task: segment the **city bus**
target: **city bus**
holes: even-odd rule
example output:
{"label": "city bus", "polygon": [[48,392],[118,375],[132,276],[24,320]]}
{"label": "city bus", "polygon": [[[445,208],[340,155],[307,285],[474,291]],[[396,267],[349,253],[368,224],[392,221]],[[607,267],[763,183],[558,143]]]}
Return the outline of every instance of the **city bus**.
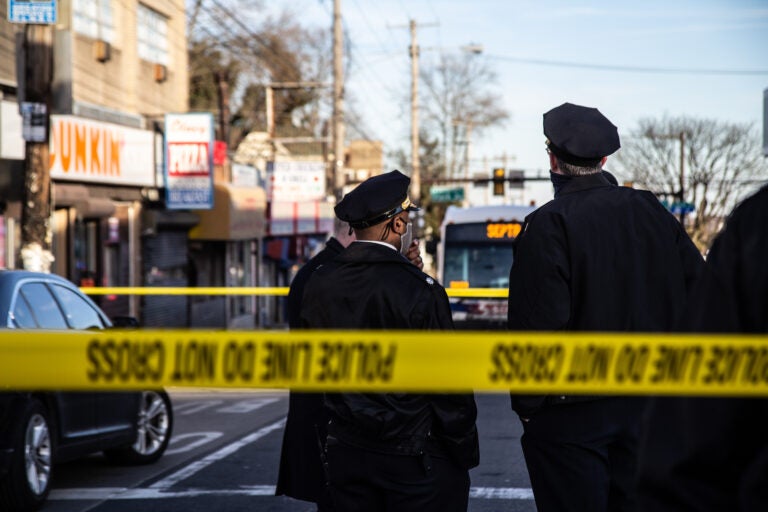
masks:
{"label": "city bus", "polygon": [[[520,232],[525,217],[537,207],[504,205],[500,206],[481,206],[464,208],[453,206],[448,207],[440,229],[440,241],[437,247],[437,267],[438,279],[447,289],[478,288],[492,288],[507,289],[509,284],[509,274],[513,258],[513,241]],[[454,322],[457,329],[502,329],[506,327],[507,315],[507,300],[498,298],[460,298],[452,297],[450,301]]]}

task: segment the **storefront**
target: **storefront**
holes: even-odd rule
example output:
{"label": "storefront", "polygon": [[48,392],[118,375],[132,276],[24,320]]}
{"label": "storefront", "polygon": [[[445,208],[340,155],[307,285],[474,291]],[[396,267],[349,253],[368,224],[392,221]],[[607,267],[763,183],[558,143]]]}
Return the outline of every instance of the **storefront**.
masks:
{"label": "storefront", "polygon": [[[145,197],[155,189],[154,132],[71,116],[53,115],[51,119],[51,140],[50,147],[52,191],[51,249],[55,258],[52,271],[69,279],[80,286],[142,286],[140,223]],[[95,298],[110,316],[126,315],[139,316],[139,298],[128,296],[105,296]]]}
{"label": "storefront", "polygon": [[[266,233],[266,193],[262,187],[239,187],[224,183],[217,183],[214,187],[214,207],[210,210],[200,210],[195,212],[200,218],[200,223],[190,231],[189,251],[192,286],[205,287],[249,287],[258,285],[260,268],[259,243]],[[258,322],[258,312],[261,299],[256,297],[231,295],[227,296],[195,296],[190,299],[190,327],[253,328]]]}

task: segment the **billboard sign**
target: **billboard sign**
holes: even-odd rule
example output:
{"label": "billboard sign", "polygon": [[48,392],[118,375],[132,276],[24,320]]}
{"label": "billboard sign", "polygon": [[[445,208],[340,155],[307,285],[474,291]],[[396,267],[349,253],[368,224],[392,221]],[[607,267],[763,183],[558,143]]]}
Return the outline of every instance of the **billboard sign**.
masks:
{"label": "billboard sign", "polygon": [[310,161],[277,161],[268,163],[267,197],[269,201],[299,202],[324,200],[326,188],[326,166],[324,162]]}
{"label": "billboard sign", "polygon": [[213,168],[214,126],[212,113],[191,113],[189,114],[166,114],[165,119],[165,160],[164,173],[166,192],[166,209],[211,209],[213,205]]}
{"label": "billboard sign", "polygon": [[153,139],[153,132],[66,115],[52,115],[50,120],[51,130],[50,145],[50,174],[52,179],[60,180],[121,185],[155,187]]}

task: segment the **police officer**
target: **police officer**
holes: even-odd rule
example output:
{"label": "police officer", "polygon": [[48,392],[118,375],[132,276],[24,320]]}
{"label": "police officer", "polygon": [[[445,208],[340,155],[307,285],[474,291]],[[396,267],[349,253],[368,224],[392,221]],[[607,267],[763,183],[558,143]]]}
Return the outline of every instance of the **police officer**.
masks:
{"label": "police officer", "polygon": [[[556,198],[529,215],[516,242],[515,255],[509,279],[508,325],[512,330],[623,331],[663,332],[672,329],[682,309],[688,291],[704,261],[681,226],[650,192],[612,185],[601,172],[607,157],[621,147],[616,127],[596,109],[567,103],[545,113],[543,123]],[[633,505],[633,483],[644,400],[640,398],[571,396],[512,396],[512,406],[523,422],[524,432],[521,441],[538,509],[544,512],[566,510],[582,511],[629,510]]]}
{"label": "police officer", "polygon": [[[323,394],[319,393],[290,391],[289,396],[289,407],[283,437],[277,485],[275,494],[288,496],[297,499],[316,503],[318,512],[331,512],[333,508],[327,489],[326,480],[321,461],[320,446],[325,443],[328,416],[323,406]],[[324,248],[301,267],[291,282],[287,299],[288,324],[291,329],[300,328],[300,313],[304,290],[311,274],[319,267],[329,262],[344,250],[356,238],[346,222],[336,219],[334,223],[334,235],[328,239]],[[418,244],[414,239],[406,254],[406,258],[420,269],[424,267],[419,253]]]}
{"label": "police officer", "polygon": [[[475,425],[476,409],[473,395],[340,393],[326,395],[326,405],[331,419],[328,425],[327,458],[331,494],[336,510],[343,511],[465,511],[468,503],[469,480],[468,469],[478,464],[479,456],[477,432]],[[356,241],[329,263],[319,268],[312,274],[305,291],[301,314],[302,326],[307,328],[418,330],[437,330],[452,329],[451,311],[444,289],[405,258],[400,251],[410,246],[410,212],[417,209],[406,196],[410,180],[397,170],[368,179],[345,196],[335,209],[337,217],[349,223],[356,235]]]}
{"label": "police officer", "polygon": [[[323,395],[319,393],[296,392],[290,391],[289,396],[289,408],[283,438],[277,485],[275,494],[316,503],[318,512],[328,512],[333,510],[326,486],[326,480],[321,461],[320,447],[325,441],[328,418],[323,406]],[[299,270],[291,283],[287,300],[287,308],[289,327],[295,329],[300,327],[300,314],[302,300],[306,284],[313,271],[331,260],[345,249],[354,239],[354,235],[349,232],[349,224],[336,219],[334,234],[326,243],[325,247]]]}
{"label": "police officer", "polygon": [[[651,404],[647,418],[648,427],[641,445],[638,510],[658,512],[693,510],[704,512],[729,511],[768,511],[768,399],[711,398],[657,398]],[[768,185],[735,209],[709,252],[704,272],[694,288],[684,324],[685,329],[694,332],[768,334],[768,267],[765,262],[768,251],[768,231],[765,224],[768,217]],[[760,379],[766,379],[765,366],[761,367]]]}

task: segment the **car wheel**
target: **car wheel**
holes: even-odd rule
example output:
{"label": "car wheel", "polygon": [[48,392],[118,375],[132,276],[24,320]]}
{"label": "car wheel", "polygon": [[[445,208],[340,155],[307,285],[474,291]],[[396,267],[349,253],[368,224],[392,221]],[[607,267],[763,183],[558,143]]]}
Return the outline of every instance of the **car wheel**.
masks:
{"label": "car wheel", "polygon": [[146,464],[154,462],[160,458],[167,448],[172,433],[173,419],[171,400],[165,391],[144,391],[142,395],[138,412],[137,431],[137,437],[134,443],[129,446],[104,451],[105,455],[112,461],[123,464]]}
{"label": "car wheel", "polygon": [[39,400],[31,399],[25,403],[19,419],[18,429],[13,434],[13,452],[8,473],[0,482],[0,509],[14,511],[34,511],[43,504],[49,494],[52,472],[53,441],[48,412]]}

